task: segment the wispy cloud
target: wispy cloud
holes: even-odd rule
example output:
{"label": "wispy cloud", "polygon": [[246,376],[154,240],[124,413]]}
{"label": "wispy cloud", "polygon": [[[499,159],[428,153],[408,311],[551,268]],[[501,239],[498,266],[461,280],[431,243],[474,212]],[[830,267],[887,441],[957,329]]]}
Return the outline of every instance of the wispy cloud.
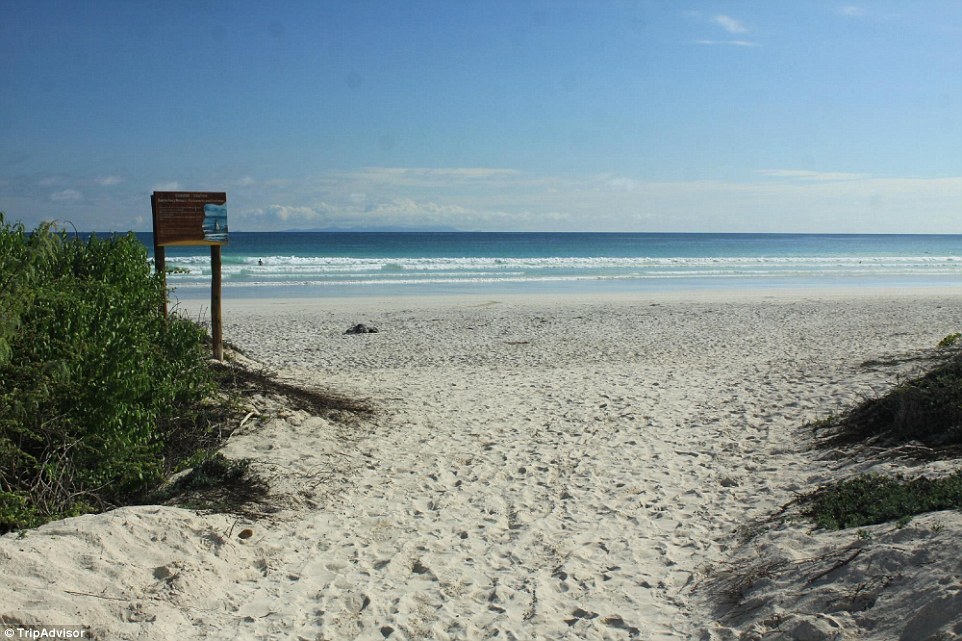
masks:
{"label": "wispy cloud", "polygon": [[[309,176],[264,179],[254,176],[255,186],[243,190],[235,184],[244,174],[229,183],[232,228],[236,231],[271,231],[294,228],[337,227],[454,227],[467,230],[500,231],[716,231],[930,233],[962,233],[957,204],[962,200],[962,176],[945,178],[880,177],[855,171],[823,171],[789,166],[758,169],[740,180],[655,181],[631,174],[558,175],[499,169],[393,167],[330,171]],[[0,199],[13,217],[24,217],[28,227],[43,219],[70,219],[80,230],[149,228],[149,183],[126,179],[121,185],[97,191],[94,177],[48,181],[49,176],[39,175],[0,183]],[[215,176],[192,176],[190,186],[225,184]],[[180,190],[180,182],[154,186],[159,190]]]}
{"label": "wispy cloud", "polygon": [[481,167],[425,168],[421,167],[376,167],[364,169],[366,171],[378,171],[386,174],[430,176],[435,177],[474,178],[487,178],[493,176],[513,175],[519,173],[515,170],[509,169]]}
{"label": "wispy cloud", "polygon": [[[746,34],[751,31],[741,21],[728,15],[720,14],[709,19],[710,23],[716,27],[719,27],[728,33],[734,35]],[[703,39],[694,40],[692,44],[712,46],[717,45],[722,45],[744,47],[755,47],[759,45],[756,42],[742,38],[732,39],[703,38]],[[705,20],[700,14],[693,14],[694,17],[700,20]]]}
{"label": "wispy cloud", "polygon": [[862,179],[870,177],[866,174],[842,172],[828,172],[798,169],[763,169],[756,172],[767,177],[807,181],[840,181]]}
{"label": "wispy cloud", "polygon": [[745,47],[755,47],[760,46],[756,43],[751,41],[741,40],[698,40],[693,43],[700,45],[723,45]]}
{"label": "wispy cloud", "polygon": [[[581,176],[540,174],[498,169],[394,167],[370,167],[332,172],[293,180],[234,202],[235,229],[256,230],[326,227],[422,227],[449,226],[467,230],[648,231],[686,231],[955,232],[960,229],[956,214],[958,198],[962,198],[962,178],[939,180],[880,179],[866,173],[815,170],[803,168],[764,168],[742,181],[650,181],[638,176],[607,173]],[[932,215],[922,220],[911,216],[921,208]],[[907,226],[906,220],[917,220],[917,225]]]}
{"label": "wispy cloud", "polygon": [[241,219],[246,222],[261,225],[270,225],[279,223],[284,225],[297,224],[325,224],[331,216],[332,208],[322,201],[311,206],[294,206],[275,204],[260,208],[249,210],[241,214]]}
{"label": "wispy cloud", "polygon": [[52,193],[50,199],[57,202],[79,200],[83,197],[82,193],[74,189],[67,189]]}
{"label": "wispy cloud", "polygon": [[95,179],[96,184],[106,187],[113,186],[117,185],[123,182],[123,178],[116,176],[112,175],[108,175]]}
{"label": "wispy cloud", "polygon": [[242,226],[254,229],[273,229],[294,227],[415,226],[460,224],[477,216],[477,213],[459,205],[441,203],[422,198],[397,197],[389,198],[351,198],[356,195],[331,194],[336,198],[336,205],[325,202],[315,202],[309,205],[290,205],[276,204],[239,211],[236,218]]}
{"label": "wispy cloud", "polygon": [[728,32],[734,34],[748,33],[748,29],[738,20],[726,15],[717,15],[711,20],[716,24],[720,26]]}
{"label": "wispy cloud", "polygon": [[852,17],[862,17],[866,15],[866,11],[862,8],[854,5],[846,5],[838,8],[838,12],[840,15]]}
{"label": "wispy cloud", "polygon": [[448,184],[452,183],[497,180],[517,175],[518,171],[496,168],[463,168],[455,167],[451,168],[389,167],[367,167],[354,172],[350,172],[353,177],[378,183],[388,183],[408,185],[439,184]]}

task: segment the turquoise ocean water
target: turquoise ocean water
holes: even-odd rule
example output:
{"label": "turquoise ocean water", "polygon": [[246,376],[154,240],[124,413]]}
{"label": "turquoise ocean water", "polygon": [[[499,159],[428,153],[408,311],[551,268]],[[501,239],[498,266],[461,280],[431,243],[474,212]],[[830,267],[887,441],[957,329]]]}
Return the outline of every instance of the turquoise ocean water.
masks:
{"label": "turquoise ocean water", "polygon": [[[415,295],[459,293],[602,291],[606,289],[624,291],[838,287],[926,287],[962,284],[962,235],[693,234],[603,233],[352,233],[296,232],[274,233],[232,232],[222,251],[224,297],[242,298],[355,296],[360,295]],[[166,250],[167,266],[186,271],[168,278],[178,298],[208,296],[210,281],[210,253],[207,247],[171,247]],[[150,233],[137,235],[152,251]]]}

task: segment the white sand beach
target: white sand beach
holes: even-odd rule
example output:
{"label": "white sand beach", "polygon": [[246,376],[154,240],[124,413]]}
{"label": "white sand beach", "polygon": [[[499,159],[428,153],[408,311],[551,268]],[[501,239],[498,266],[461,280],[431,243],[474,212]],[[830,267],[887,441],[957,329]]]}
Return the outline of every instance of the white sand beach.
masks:
{"label": "white sand beach", "polygon": [[[0,537],[0,618],[9,622],[85,625],[97,639],[653,639],[950,639],[962,634],[962,515],[947,512],[920,517],[901,530],[889,524],[866,529],[872,536],[814,531],[810,523],[758,524],[800,493],[861,470],[891,467],[868,459],[836,460],[812,449],[804,424],[885,389],[918,364],[860,366],[931,348],[945,335],[962,329],[962,291],[927,290],[630,296],[461,297],[259,301],[224,301],[225,338],[289,382],[368,400],[375,412],[354,422],[341,423],[249,399],[260,414],[229,440],[226,455],[250,458],[271,481],[280,510],[255,521],[166,507],[134,507],[52,523],[30,532]],[[344,335],[356,322],[378,327],[377,334]],[[951,468],[949,463],[913,464],[911,471]]]}

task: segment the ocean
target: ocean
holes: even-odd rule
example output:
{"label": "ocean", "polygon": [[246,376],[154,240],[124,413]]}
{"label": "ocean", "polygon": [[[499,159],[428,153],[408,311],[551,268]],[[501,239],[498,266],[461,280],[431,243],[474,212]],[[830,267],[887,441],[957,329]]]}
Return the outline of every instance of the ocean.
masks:
{"label": "ocean", "polygon": [[[840,287],[920,287],[962,285],[962,235],[865,235],[634,233],[288,232],[280,233],[232,232],[222,251],[223,296],[242,298],[428,294],[567,291],[612,289],[622,291]],[[208,247],[167,247],[167,266],[181,271],[167,277],[177,296],[185,298],[208,296],[210,284],[210,253]],[[153,254],[150,233],[137,235]]]}

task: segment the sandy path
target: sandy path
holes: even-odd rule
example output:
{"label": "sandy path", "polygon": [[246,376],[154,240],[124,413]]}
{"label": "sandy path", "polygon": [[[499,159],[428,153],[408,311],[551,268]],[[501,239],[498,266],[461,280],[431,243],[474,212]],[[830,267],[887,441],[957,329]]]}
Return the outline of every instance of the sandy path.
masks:
{"label": "sandy path", "polygon": [[[298,626],[321,625],[330,638],[354,638],[376,630],[400,638],[693,638],[704,624],[688,593],[704,565],[722,559],[738,527],[790,497],[798,478],[814,472],[799,454],[794,428],[867,390],[879,377],[857,372],[856,364],[875,355],[928,345],[948,327],[933,305],[925,339],[906,335],[905,326],[918,324],[918,309],[871,303],[857,315],[840,303],[836,314],[824,304],[677,304],[666,307],[626,304],[546,309],[523,305],[493,305],[396,312],[374,319],[335,311],[309,321],[295,314],[287,328],[256,344],[257,353],[298,381],[312,380],[376,399],[382,410],[376,430],[362,447],[368,461],[332,510],[299,523],[297,537],[324,559],[294,560],[284,571],[311,576]],[[377,335],[341,336],[342,329],[360,320],[382,327]],[[290,621],[265,622],[265,630],[283,630]]]}

